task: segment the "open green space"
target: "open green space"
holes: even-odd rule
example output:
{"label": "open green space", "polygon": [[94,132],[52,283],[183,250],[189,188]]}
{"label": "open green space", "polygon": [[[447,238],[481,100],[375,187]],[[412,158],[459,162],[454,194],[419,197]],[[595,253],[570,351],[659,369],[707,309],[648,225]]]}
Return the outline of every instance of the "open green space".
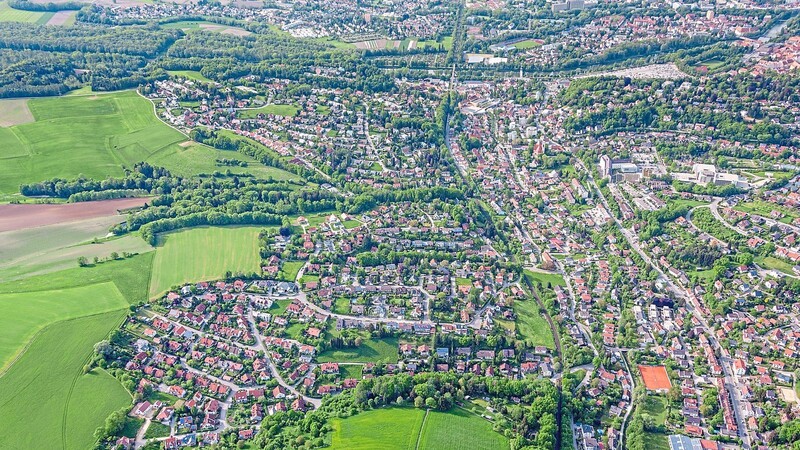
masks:
{"label": "open green space", "polygon": [[17,193],[20,184],[39,181],[55,177],[74,178],[81,174],[91,178],[100,178],[123,175],[123,166],[130,167],[136,162],[145,160],[158,152],[175,152],[178,143],[188,140],[185,136],[161,122],[155,117],[151,103],[132,90],[102,95],[46,98],[36,98],[28,101],[28,106],[36,121],[7,128],[8,132],[0,133],[0,148],[4,148],[4,155],[0,159],[5,176],[0,177],[0,193]]}
{"label": "open green space", "polygon": [[754,262],[760,266],[765,269],[777,270],[786,274],[791,275],[796,275],[793,270],[792,264],[771,256],[763,257],[765,256],[758,256],[754,258]]}
{"label": "open green space", "polygon": [[521,41],[514,44],[513,45],[516,49],[521,50],[526,50],[532,48],[541,46],[542,44],[537,41],[533,39],[528,39]]}
{"label": "open green space", "polygon": [[153,438],[164,437],[169,436],[170,432],[170,427],[159,422],[152,421],[149,426],[145,434],[145,438]]}
{"label": "open green space", "polygon": [[383,339],[364,339],[361,346],[355,348],[335,349],[330,349],[319,354],[317,360],[320,362],[336,362],[351,363],[356,362],[363,363],[384,361],[382,362],[396,362],[398,357],[398,340],[395,338],[387,338]]}
{"label": "open green space", "polygon": [[260,272],[260,262],[258,237],[261,227],[198,227],[159,235],[156,253],[153,263],[152,277],[150,287],[150,295],[156,296],[165,292],[172,287],[188,282],[223,278],[227,272],[252,274]]}
{"label": "open green space", "polygon": [[5,369],[14,358],[21,353],[36,333],[51,324],[59,321],[126,308],[127,302],[112,281],[99,284],[79,287],[32,292],[0,294],[0,308],[3,312],[0,318],[0,370]]}
{"label": "open green space", "polygon": [[425,410],[406,408],[389,408],[367,411],[345,419],[332,419],[332,430],[331,447],[335,449],[383,449],[388,450],[421,449],[462,450],[496,450],[509,448],[509,441],[502,435],[493,431],[491,423],[462,409],[456,408],[448,412],[430,411],[427,416]]}
{"label": "open green space", "polygon": [[258,114],[273,115],[292,117],[298,113],[299,109],[297,106],[290,104],[270,104],[258,108],[248,109],[242,109],[237,112],[237,116],[242,119],[253,119],[257,118]]}
{"label": "open green space", "polygon": [[549,283],[552,286],[560,286],[565,287],[566,283],[561,275],[556,273],[546,273],[535,271],[528,270],[524,270],[524,275],[533,283],[539,283],[545,286]]}
{"label": "open green space", "polygon": [[190,80],[204,82],[213,82],[198,71],[186,70],[182,71],[168,71],[166,72],[172,76],[178,77],[182,77]]}
{"label": "open green space", "polygon": [[516,316],[515,325],[521,339],[533,346],[541,345],[552,349],[555,348],[554,339],[548,323],[544,316],[540,313],[537,303],[532,299],[526,300],[518,300],[514,302],[513,309]]}
{"label": "open green space", "polygon": [[736,210],[762,216],[769,218],[773,218],[771,214],[774,211],[778,211],[784,215],[778,221],[786,223],[791,223],[795,218],[800,217],[800,211],[787,207],[760,200],[752,201],[738,204],[733,208]]}
{"label": "open green space", "polygon": [[283,263],[279,272],[277,276],[278,279],[291,282],[296,280],[298,273],[305,263],[302,261],[288,261]]}
{"label": "open green space", "polygon": [[10,7],[7,2],[3,1],[0,4],[0,22],[18,22],[43,24],[47,23],[54,14],[53,12],[38,12],[14,9]]}
{"label": "open green space", "polygon": [[102,314],[58,322],[46,328],[36,336],[28,349],[0,379],[0,390],[3,394],[3,400],[0,404],[0,440],[3,448],[18,449],[69,449],[82,450],[93,447],[94,441],[93,433],[111,412],[130,404],[131,398],[118,382],[107,374],[94,371],[87,374],[82,374],[82,367],[88,360],[94,344],[107,336],[110,331],[119,325],[125,314],[125,309]]}

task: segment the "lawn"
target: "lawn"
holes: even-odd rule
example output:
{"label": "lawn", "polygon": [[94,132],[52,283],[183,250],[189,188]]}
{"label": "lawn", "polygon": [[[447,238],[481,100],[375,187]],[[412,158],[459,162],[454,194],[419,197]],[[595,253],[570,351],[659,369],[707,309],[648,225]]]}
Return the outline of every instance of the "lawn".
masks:
{"label": "lawn", "polygon": [[537,303],[532,299],[526,300],[518,300],[514,302],[513,309],[516,316],[516,329],[522,339],[529,343],[532,346],[540,345],[545,346],[551,349],[555,348],[553,336],[548,323],[544,316],[540,313]]}
{"label": "lawn", "polygon": [[37,333],[47,326],[58,321],[127,308],[127,302],[112,281],[98,284],[80,287],[32,292],[0,294],[0,309],[4,310],[0,318],[0,371],[5,370],[17,355],[21,353]]}
{"label": "lawn", "polygon": [[320,354],[317,359],[320,362],[357,362],[361,363],[385,361],[396,362],[398,357],[398,340],[395,338],[387,338],[385,339],[365,339],[360,347],[344,349],[330,349]]}
{"label": "lawn", "polygon": [[132,167],[134,163],[147,159],[157,153],[175,152],[179,142],[186,141],[186,137],[158,120],[153,113],[152,104],[132,90],[110,94],[67,97],[37,98],[28,101],[28,107],[36,121],[7,128],[0,135],[0,148],[5,149],[0,160],[6,175],[0,178],[0,194],[17,192],[20,184],[40,181],[55,177],[74,178],[81,174],[91,178],[100,178],[123,175],[123,166]]}
{"label": "lawn", "polygon": [[532,48],[538,47],[542,45],[541,43],[533,39],[528,39],[521,41],[514,44],[513,45],[516,49],[521,50],[526,50]]}
{"label": "lawn", "polygon": [[288,261],[284,262],[277,276],[278,279],[292,282],[296,280],[298,273],[305,263],[306,262],[300,261]]}
{"label": "lawn", "polygon": [[566,284],[563,278],[560,274],[550,273],[546,273],[528,270],[524,270],[524,274],[533,284],[540,283],[545,286],[549,283],[552,286],[561,286],[565,288]]}
{"label": "lawn", "polygon": [[153,266],[150,288],[151,297],[162,294],[174,286],[189,282],[219,279],[225,277],[227,271],[234,273],[240,272],[250,274],[260,272],[260,262],[258,237],[261,227],[198,227],[159,235]]}
{"label": "lawn", "polygon": [[258,114],[285,116],[288,117],[294,116],[298,113],[299,109],[297,106],[289,104],[269,104],[271,105],[266,105],[259,108],[249,109],[243,109],[238,111],[237,116],[241,119],[256,119]]}
{"label": "lawn", "polygon": [[93,433],[110,413],[131,403],[131,398],[118,382],[103,372],[82,373],[82,367],[86,363],[94,345],[120,324],[125,314],[125,309],[113,312],[58,322],[44,329],[33,341],[30,347],[0,380],[0,392],[4,393],[0,408],[0,440],[3,448],[20,449],[72,449],[81,450],[93,447],[94,441]]}
{"label": "lawn", "polygon": [[481,450],[508,449],[510,445],[508,439],[493,430],[491,423],[460,408],[455,408],[449,412],[431,411],[423,427],[420,440],[420,448],[425,448],[447,450]]}
{"label": "lawn", "polygon": [[460,450],[505,449],[509,448],[509,442],[504,436],[493,431],[491,423],[462,409],[454,409],[449,412],[430,411],[426,419],[424,410],[408,408],[390,408],[367,411],[345,419],[333,419],[331,423],[333,428],[331,443],[333,449],[377,449],[394,450],[415,449]]}
{"label": "lawn", "polygon": [[170,427],[159,422],[152,421],[149,426],[145,434],[145,438],[155,438],[169,436],[170,432]]}
{"label": "lawn", "polygon": [[765,257],[761,256],[754,257],[754,262],[760,266],[766,269],[778,270],[779,271],[789,275],[796,275],[793,271],[793,265],[774,257],[770,256]]}
{"label": "lawn", "polygon": [[124,426],[122,430],[119,434],[121,436],[133,438],[135,437],[139,429],[142,425],[144,423],[144,419],[139,418],[127,417]]}

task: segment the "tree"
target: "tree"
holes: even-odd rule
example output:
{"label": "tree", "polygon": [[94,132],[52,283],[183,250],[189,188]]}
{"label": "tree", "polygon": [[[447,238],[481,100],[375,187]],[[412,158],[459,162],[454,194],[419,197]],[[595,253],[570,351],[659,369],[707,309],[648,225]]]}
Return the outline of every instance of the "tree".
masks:
{"label": "tree", "polygon": [[88,265],[88,261],[86,257],[82,256],[77,258],[77,261],[80,267],[84,267]]}
{"label": "tree", "polygon": [[433,409],[437,407],[437,402],[435,398],[433,397],[428,397],[425,401],[425,406],[430,409]]}
{"label": "tree", "polygon": [[94,349],[95,353],[102,357],[106,361],[112,358],[114,354],[114,349],[108,340],[103,340],[94,345]]}

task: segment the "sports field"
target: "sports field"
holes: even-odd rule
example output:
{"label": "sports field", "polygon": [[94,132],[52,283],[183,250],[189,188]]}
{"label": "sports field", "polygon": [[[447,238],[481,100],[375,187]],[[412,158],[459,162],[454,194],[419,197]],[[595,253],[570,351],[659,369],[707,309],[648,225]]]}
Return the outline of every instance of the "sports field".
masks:
{"label": "sports field", "polygon": [[165,292],[174,286],[189,282],[223,278],[227,272],[260,273],[260,261],[258,235],[261,227],[198,227],[160,235],[154,260],[150,288],[150,296],[156,296]]}
{"label": "sports field", "polygon": [[665,366],[649,366],[639,365],[638,367],[643,379],[646,388],[651,391],[666,390],[670,388],[671,384]]}
{"label": "sports field", "polygon": [[345,419],[332,419],[332,430],[331,447],[335,449],[365,450],[369,449],[398,450],[432,449],[451,450],[497,450],[509,448],[509,442],[504,436],[493,431],[491,423],[462,409],[454,409],[449,412],[430,411],[427,416],[424,410],[408,408],[392,408],[367,411]]}

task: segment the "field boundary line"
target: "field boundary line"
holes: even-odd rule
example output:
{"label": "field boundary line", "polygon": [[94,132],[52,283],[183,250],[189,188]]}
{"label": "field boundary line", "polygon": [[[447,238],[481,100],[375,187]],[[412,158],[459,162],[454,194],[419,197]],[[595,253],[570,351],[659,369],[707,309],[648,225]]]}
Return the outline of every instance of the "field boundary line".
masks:
{"label": "field boundary line", "polygon": [[[67,395],[62,416],[62,447],[66,450],[67,448],[67,423],[69,407],[74,388],[78,380],[83,374],[83,367],[81,367],[76,375],[74,376]],[[106,333],[105,337],[109,336],[112,331],[121,327],[127,316],[127,314],[123,314],[121,319],[115,322],[115,325]],[[87,361],[91,360],[92,351],[84,359],[84,366]],[[95,316],[105,313],[100,313],[88,316],[84,316],[80,318]],[[116,311],[122,312],[125,311],[125,307]],[[109,314],[115,311],[110,311],[104,314]]]}
{"label": "field boundary line", "polygon": [[419,450],[421,440],[425,425],[426,422],[430,411],[430,409],[426,409],[426,412],[421,425],[416,444],[415,449],[415,450]]}

